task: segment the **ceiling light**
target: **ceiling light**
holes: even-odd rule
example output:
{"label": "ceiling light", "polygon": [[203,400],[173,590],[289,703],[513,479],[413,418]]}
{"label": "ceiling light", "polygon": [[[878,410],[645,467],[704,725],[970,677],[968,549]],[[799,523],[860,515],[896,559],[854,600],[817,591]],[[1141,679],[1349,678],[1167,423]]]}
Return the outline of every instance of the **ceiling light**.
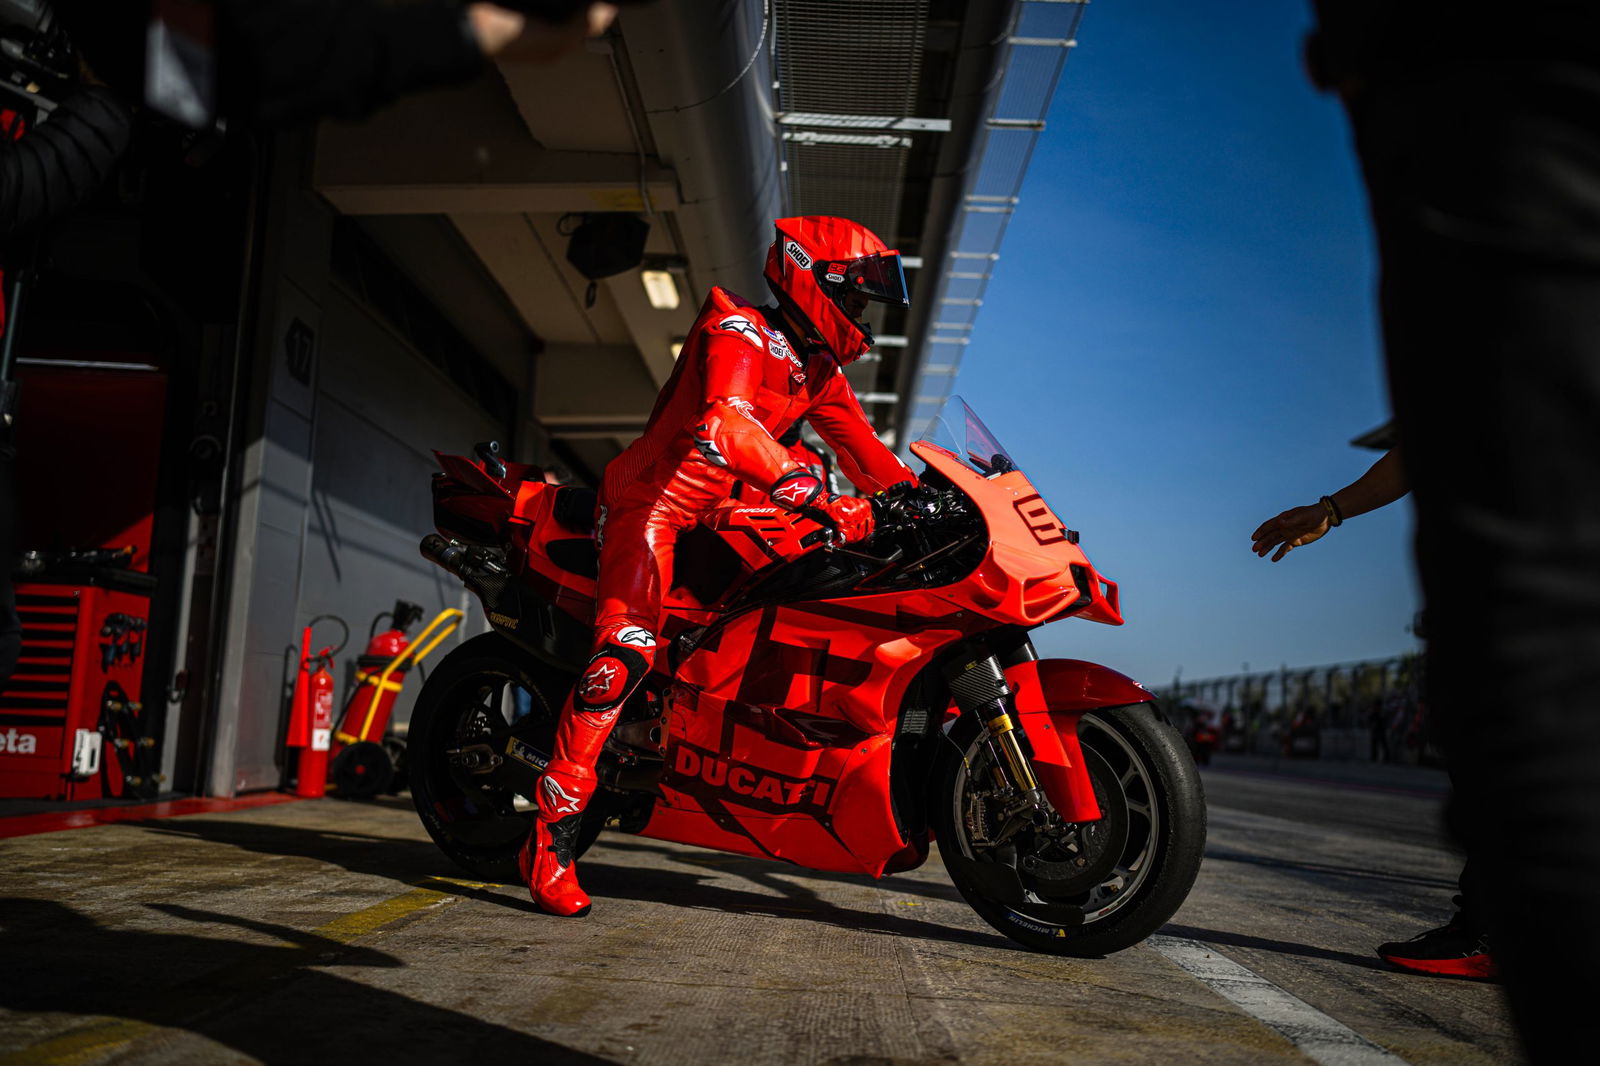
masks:
{"label": "ceiling light", "polygon": [[644,269],[640,275],[646,295],[652,307],[659,310],[674,310],[679,306],[680,298],[676,283],[670,271],[659,269]]}
{"label": "ceiling light", "polygon": [[673,361],[676,361],[680,356],[685,340],[681,338],[672,341],[670,345],[670,350]]}

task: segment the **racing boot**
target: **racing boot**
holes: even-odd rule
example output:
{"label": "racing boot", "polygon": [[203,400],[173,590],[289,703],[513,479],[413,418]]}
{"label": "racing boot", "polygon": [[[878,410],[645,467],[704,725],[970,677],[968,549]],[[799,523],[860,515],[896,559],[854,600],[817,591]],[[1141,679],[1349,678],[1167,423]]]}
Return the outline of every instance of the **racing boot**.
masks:
{"label": "racing boot", "polygon": [[550,762],[538,789],[538,814],[534,826],[518,855],[519,870],[535,903],[545,912],[562,917],[580,917],[590,912],[591,900],[579,885],[574,868],[576,843],[583,811],[596,787],[593,771],[578,764],[557,759]]}
{"label": "racing boot", "polygon": [[624,619],[601,628],[597,648],[564,705],[558,721],[552,756],[538,789],[538,819],[519,856],[519,868],[536,903],[547,912],[562,916],[579,916],[588,912],[591,901],[579,886],[573,867],[581,813],[597,786],[594,768],[624,701],[652,667],[655,646],[654,635]]}

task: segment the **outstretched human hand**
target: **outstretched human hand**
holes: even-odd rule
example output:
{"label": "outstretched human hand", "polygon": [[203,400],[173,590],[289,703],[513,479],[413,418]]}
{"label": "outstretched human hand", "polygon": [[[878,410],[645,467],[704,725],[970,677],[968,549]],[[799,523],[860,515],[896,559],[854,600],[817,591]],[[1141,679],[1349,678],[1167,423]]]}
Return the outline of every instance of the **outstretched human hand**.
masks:
{"label": "outstretched human hand", "polygon": [[469,23],[485,55],[532,62],[550,62],[578,48],[586,37],[599,36],[607,30],[617,15],[617,8],[611,3],[591,3],[581,8],[565,24],[553,25],[529,18],[516,10],[487,2],[474,2],[466,6]]}
{"label": "outstretched human hand", "polygon": [[1329,517],[1326,509],[1320,503],[1289,509],[1261,524],[1252,534],[1252,549],[1259,557],[1264,557],[1276,547],[1277,551],[1272,557],[1271,562],[1279,562],[1291,549],[1312,543],[1323,536],[1329,528]]}

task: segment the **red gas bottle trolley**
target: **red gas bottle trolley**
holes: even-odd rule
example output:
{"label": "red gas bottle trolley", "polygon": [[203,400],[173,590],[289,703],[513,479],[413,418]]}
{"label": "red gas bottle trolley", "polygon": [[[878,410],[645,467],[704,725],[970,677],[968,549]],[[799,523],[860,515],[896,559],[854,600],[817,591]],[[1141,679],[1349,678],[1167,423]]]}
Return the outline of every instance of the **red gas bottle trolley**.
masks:
{"label": "red gas bottle trolley", "polygon": [[404,630],[421,615],[421,607],[397,602],[390,629],[372,636],[365,652],[357,659],[357,685],[337,729],[333,731],[327,781],[344,798],[363,798],[378,795],[391,787],[404,745],[388,735],[390,719],[406,673],[454,633],[464,617],[459,609],[444,609],[411,641]]}

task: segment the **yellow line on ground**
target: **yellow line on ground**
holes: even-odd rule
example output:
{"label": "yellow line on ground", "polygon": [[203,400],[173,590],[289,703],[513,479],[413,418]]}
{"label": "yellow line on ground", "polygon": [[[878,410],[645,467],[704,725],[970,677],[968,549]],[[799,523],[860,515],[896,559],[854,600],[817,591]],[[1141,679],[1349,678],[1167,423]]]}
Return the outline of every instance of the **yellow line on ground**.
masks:
{"label": "yellow line on ground", "polygon": [[449,899],[456,888],[480,889],[493,887],[485,883],[431,876],[409,891],[313,928],[299,942],[281,941],[285,947],[272,948],[272,955],[252,965],[230,968],[226,975],[207,974],[162,992],[159,1005],[153,1003],[149,1012],[138,1010],[138,1003],[130,1003],[130,1013],[141,1013],[152,1020],[103,1018],[21,1050],[0,1054],[0,1066],[77,1066],[114,1048],[128,1044],[163,1028],[188,1027],[237,997],[327,954],[328,944],[346,945],[427,907]]}
{"label": "yellow line on ground", "polygon": [[333,920],[312,930],[309,935],[345,944],[394,922],[420,909],[434,904],[445,898],[450,893],[433,888],[419,887],[359,911]]}
{"label": "yellow line on ground", "polygon": [[152,1024],[120,1019],[103,1019],[21,1050],[0,1056],[0,1063],[32,1066],[36,1064],[75,1064],[83,1062],[112,1048],[127,1044],[160,1028]]}

